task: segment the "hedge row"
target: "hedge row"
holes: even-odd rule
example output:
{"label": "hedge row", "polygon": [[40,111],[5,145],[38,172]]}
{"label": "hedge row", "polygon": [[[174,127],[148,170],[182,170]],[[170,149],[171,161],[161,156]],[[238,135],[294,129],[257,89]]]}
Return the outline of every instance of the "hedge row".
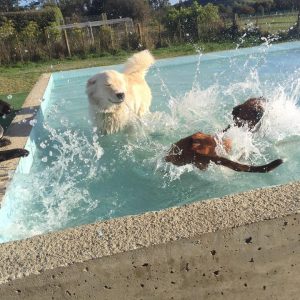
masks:
{"label": "hedge row", "polygon": [[60,10],[57,6],[47,6],[42,10],[23,11],[17,12],[9,12],[0,14],[0,26],[4,25],[9,19],[13,22],[15,30],[19,32],[24,28],[32,21],[37,23],[39,28],[43,29],[51,25],[55,24],[59,25],[63,23],[63,16]]}

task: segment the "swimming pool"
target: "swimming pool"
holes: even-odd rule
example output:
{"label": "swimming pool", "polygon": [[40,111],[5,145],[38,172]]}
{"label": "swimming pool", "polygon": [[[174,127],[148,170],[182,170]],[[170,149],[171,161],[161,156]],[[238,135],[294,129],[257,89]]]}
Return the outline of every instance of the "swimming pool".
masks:
{"label": "swimming pool", "polygon": [[[158,61],[148,74],[147,79],[153,93],[152,114],[140,122],[133,124],[134,130],[110,136],[99,136],[89,120],[87,98],[85,94],[85,84],[88,78],[100,71],[111,68],[120,70],[122,66],[86,69],[52,74],[39,114],[26,147],[31,151],[33,157],[22,159],[5,196],[4,203],[0,211],[0,240],[5,241],[24,238],[37,234],[105,219],[151,211],[251,189],[299,180],[300,176],[298,148],[300,144],[300,111],[299,106],[300,76],[300,42],[282,44],[177,58]],[[260,132],[252,136],[240,129],[229,132],[239,143],[230,157],[236,160],[243,152],[246,163],[260,164],[278,157],[286,159],[284,164],[270,174],[243,174],[213,165],[206,171],[202,172],[190,166],[176,167],[165,163],[163,158],[171,143],[198,130],[209,133],[214,133],[224,128],[230,121],[231,108],[252,96],[265,96],[269,102]]]}

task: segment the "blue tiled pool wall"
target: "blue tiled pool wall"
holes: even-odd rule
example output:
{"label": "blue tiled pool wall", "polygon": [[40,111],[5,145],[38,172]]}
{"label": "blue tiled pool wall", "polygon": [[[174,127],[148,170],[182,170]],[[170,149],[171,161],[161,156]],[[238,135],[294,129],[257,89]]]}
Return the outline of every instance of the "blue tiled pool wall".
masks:
{"label": "blue tiled pool wall", "polygon": [[[222,58],[229,58],[246,55],[258,53],[262,51],[266,50],[266,47],[260,46],[248,48],[241,48],[234,50],[227,50],[215,52],[207,53],[202,56],[201,61],[214,60]],[[198,59],[198,55],[189,55],[187,56],[183,56],[178,59],[180,57],[169,58],[157,60],[156,64],[158,67],[162,67],[172,65],[178,65],[191,63],[195,63]],[[267,52],[274,52],[288,50],[298,49],[300,46],[300,41],[293,42],[269,45]],[[111,66],[98,67],[94,67],[80,70],[80,74],[84,77],[99,72],[107,70],[112,69],[120,70],[123,65],[109,65]],[[65,77],[70,78],[78,77],[78,70],[70,70],[66,71],[56,72],[52,74],[53,79],[54,83],[58,80],[65,78]]]}
{"label": "blue tiled pool wall", "polygon": [[[36,116],[37,124],[32,130],[26,144],[25,148],[30,152],[29,156],[25,158],[21,158],[17,168],[17,172],[28,174],[32,165],[36,149],[36,140],[39,130],[37,130],[39,126],[42,126],[45,114],[50,103],[51,93],[54,88],[56,83],[63,79],[67,78],[71,79],[72,78],[78,77],[78,70],[71,70],[69,71],[64,71],[52,73],[41,103],[40,108]],[[216,60],[223,58],[230,58],[252,54],[259,53],[267,48],[260,46],[255,47],[238,49],[234,50],[226,50],[204,54],[201,58],[202,61]],[[179,61],[177,57],[158,60],[156,63],[157,68],[171,65],[177,65],[195,63],[200,55],[191,55],[189,56],[182,56]],[[273,52],[297,49],[300,47],[300,42],[298,41],[273,45],[268,46],[267,52]],[[123,65],[112,65],[110,66],[89,68],[80,70],[81,77],[91,76],[96,73],[111,69],[120,70],[122,69]]]}
{"label": "blue tiled pool wall", "polygon": [[40,108],[39,109],[35,117],[35,119],[37,122],[32,129],[29,136],[27,141],[25,147],[29,152],[28,156],[24,158],[21,158],[17,167],[16,171],[24,174],[28,174],[30,171],[34,158],[35,153],[37,148],[35,140],[36,140],[36,136],[39,132],[35,126],[37,127],[42,126],[44,118],[44,115],[46,111],[49,104],[50,100],[51,91],[53,87],[53,75],[51,75],[48,84],[41,100]]}
{"label": "blue tiled pool wall", "polygon": [[[153,95],[150,119],[145,116],[145,126],[137,126],[132,135],[125,132],[109,136],[100,136],[90,121],[85,87],[86,81],[90,76],[107,69],[121,70],[123,65],[110,66],[60,72],[52,74],[37,116],[38,122],[33,128],[26,146],[31,152],[30,160],[23,159],[7,190],[0,214],[0,242],[27,237],[37,234],[107,219],[157,210],[261,187],[282,184],[299,179],[300,162],[297,150],[300,133],[300,100],[298,96],[300,72],[300,42],[221,52],[159,60],[146,76]],[[263,151],[250,157],[249,162],[256,164],[279,157],[283,159],[288,152],[288,161],[270,174],[260,174],[238,173],[212,165],[205,173],[188,166],[181,169],[165,163],[163,157],[171,143],[199,128],[204,132],[217,132],[230,122],[230,112],[232,107],[252,95],[264,95],[276,105],[282,87],[283,101],[287,106],[279,105],[279,109],[266,120],[272,122],[271,139],[265,138],[264,133],[258,135],[257,140],[249,139]],[[283,136],[293,143],[284,143],[279,151],[273,147],[278,135]],[[100,155],[96,160],[94,142],[95,137]],[[276,124],[277,116],[284,118],[283,122]],[[250,146],[242,140],[241,147]],[[239,139],[245,136],[233,135]],[[288,126],[292,121],[294,126]]]}

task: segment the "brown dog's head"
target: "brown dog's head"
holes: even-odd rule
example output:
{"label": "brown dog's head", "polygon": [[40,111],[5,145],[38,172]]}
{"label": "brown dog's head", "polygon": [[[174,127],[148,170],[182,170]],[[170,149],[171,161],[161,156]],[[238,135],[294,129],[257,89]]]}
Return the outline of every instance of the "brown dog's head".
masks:
{"label": "brown dog's head", "polygon": [[264,113],[265,109],[265,104],[266,100],[262,97],[258,98],[251,98],[249,99],[245,102],[244,103],[234,107],[232,111],[233,119],[236,127],[242,127],[246,125],[248,126],[249,130],[253,130],[254,128],[258,123],[261,119]]}

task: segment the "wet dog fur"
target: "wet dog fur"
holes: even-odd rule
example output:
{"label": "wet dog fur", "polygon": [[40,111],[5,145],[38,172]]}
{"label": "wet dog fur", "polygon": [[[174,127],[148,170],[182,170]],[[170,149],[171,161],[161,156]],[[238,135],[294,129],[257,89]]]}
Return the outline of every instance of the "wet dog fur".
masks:
{"label": "wet dog fur", "polygon": [[89,101],[89,107],[94,124],[98,127],[99,131],[104,134],[110,134],[115,133],[123,129],[134,116],[140,117],[148,112],[151,104],[152,96],[150,88],[145,80],[145,76],[149,68],[154,62],[154,58],[148,50],[144,50],[133,55],[125,64],[123,72],[119,72],[114,70],[105,71],[92,77],[88,80],[86,89]]}
{"label": "wet dog fur", "polygon": [[[265,165],[259,166],[254,166],[242,164],[230,160],[224,157],[219,156],[216,152],[217,143],[214,136],[200,132],[199,132],[184,138],[173,144],[166,157],[165,158],[166,161],[178,166],[182,166],[188,164],[192,164],[202,170],[206,170],[210,162],[227,167],[233,170],[241,172],[255,172],[264,173],[269,172],[284,162],[280,159],[277,159]],[[251,98],[242,104],[233,108],[232,112],[234,124],[233,126],[242,127],[246,126],[251,131],[255,130],[259,124],[264,112],[265,102],[265,98]],[[221,143],[226,152],[230,152],[232,145],[232,141],[229,139],[223,139]],[[230,127],[229,125],[223,132],[227,131]]]}

